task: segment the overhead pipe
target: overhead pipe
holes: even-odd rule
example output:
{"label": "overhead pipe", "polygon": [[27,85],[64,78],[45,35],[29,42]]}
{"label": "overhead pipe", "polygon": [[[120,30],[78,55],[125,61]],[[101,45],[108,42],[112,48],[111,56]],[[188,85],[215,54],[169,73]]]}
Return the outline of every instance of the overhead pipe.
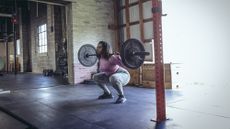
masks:
{"label": "overhead pipe", "polygon": [[8,17],[10,18],[14,15],[10,14],[0,13],[0,17]]}

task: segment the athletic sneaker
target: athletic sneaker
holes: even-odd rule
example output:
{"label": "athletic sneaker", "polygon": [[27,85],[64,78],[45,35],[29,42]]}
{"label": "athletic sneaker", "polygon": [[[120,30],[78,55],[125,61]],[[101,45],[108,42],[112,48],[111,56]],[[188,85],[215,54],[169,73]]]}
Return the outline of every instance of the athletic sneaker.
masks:
{"label": "athletic sneaker", "polygon": [[109,99],[113,98],[112,94],[111,93],[109,94],[105,93],[101,95],[97,98],[100,99]]}
{"label": "athletic sneaker", "polygon": [[119,96],[115,103],[118,104],[120,104],[126,102],[127,99],[123,96],[125,95],[119,95]]}

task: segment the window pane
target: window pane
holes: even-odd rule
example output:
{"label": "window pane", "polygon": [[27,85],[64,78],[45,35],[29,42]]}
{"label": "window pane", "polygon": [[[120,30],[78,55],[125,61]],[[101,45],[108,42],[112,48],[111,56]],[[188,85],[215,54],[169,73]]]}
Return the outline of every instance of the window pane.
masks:
{"label": "window pane", "polygon": [[42,25],[41,27],[41,31],[42,33],[45,29],[44,30],[44,25]]}
{"label": "window pane", "polygon": [[40,44],[38,44],[40,47],[41,43],[41,34],[39,34],[39,38],[38,43]]}
{"label": "window pane", "polygon": [[44,37],[46,45],[47,43],[47,34],[48,33],[44,32]]}
{"label": "window pane", "polygon": [[40,47],[42,48],[42,52],[46,52],[44,50],[44,46]]}
{"label": "window pane", "polygon": [[38,40],[39,53],[42,53],[47,52],[47,35],[46,28],[46,24],[44,24],[38,27],[39,31],[38,34],[38,38],[39,42]]}
{"label": "window pane", "polygon": [[47,52],[47,46],[44,46],[44,52]]}
{"label": "window pane", "polygon": [[46,31],[46,24],[44,24],[44,31]]}
{"label": "window pane", "polygon": [[17,40],[16,43],[17,55],[20,55],[20,40]]}
{"label": "window pane", "polygon": [[39,53],[41,53],[41,47],[39,47]]}
{"label": "window pane", "polygon": [[41,33],[41,46],[45,44],[44,43],[43,33]]}
{"label": "window pane", "polygon": [[42,33],[42,37],[43,45],[46,45],[45,40],[45,35],[46,34]]}
{"label": "window pane", "polygon": [[38,33],[42,32],[41,31],[40,29],[41,29],[40,25],[38,28]]}

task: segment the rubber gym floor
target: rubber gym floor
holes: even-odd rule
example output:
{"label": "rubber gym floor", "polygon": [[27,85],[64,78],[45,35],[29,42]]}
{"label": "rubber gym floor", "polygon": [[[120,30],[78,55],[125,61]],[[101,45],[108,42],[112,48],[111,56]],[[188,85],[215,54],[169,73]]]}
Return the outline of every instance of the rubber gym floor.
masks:
{"label": "rubber gym floor", "polygon": [[155,89],[151,89],[131,86],[127,86],[124,88],[127,99],[127,102],[123,104],[113,104],[117,97],[115,90],[110,85],[109,87],[115,97],[113,99],[99,100],[97,98],[102,92],[95,84],[87,84],[69,85],[64,81],[59,78],[53,77],[45,77],[39,74],[18,74],[17,76],[9,74],[0,77],[0,129],[27,129],[31,128],[44,129],[230,129],[230,104],[229,100],[230,96],[230,87],[226,86],[191,85],[183,86],[176,89],[167,90],[165,91],[166,99],[166,115],[168,119],[165,122],[159,123],[152,122],[151,119],[156,119],[156,102]]}

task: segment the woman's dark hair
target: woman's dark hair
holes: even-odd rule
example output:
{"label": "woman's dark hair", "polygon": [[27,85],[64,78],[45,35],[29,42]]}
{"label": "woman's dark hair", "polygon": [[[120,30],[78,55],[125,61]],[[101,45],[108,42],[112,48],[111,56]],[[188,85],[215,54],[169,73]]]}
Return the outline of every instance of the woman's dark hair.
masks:
{"label": "woman's dark hair", "polygon": [[108,43],[104,41],[101,41],[97,44],[101,44],[102,48],[102,51],[100,56],[99,54],[98,56],[100,59],[101,54],[105,59],[109,59],[111,56],[112,55],[110,51],[112,51],[109,49],[111,49],[109,44]]}

